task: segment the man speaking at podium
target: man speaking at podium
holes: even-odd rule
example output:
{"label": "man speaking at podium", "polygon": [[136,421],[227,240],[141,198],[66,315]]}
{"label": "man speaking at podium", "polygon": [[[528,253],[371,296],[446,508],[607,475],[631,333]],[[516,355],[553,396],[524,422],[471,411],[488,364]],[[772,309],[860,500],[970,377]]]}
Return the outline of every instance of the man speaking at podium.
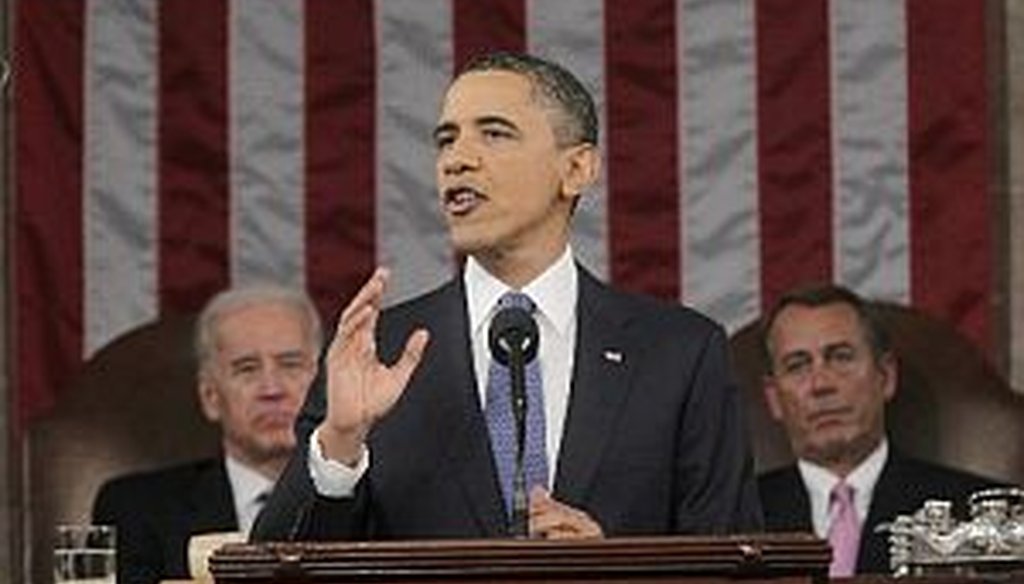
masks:
{"label": "man speaking at podium", "polygon": [[[556,64],[523,54],[495,53],[471,61],[448,87],[434,134],[438,195],[455,249],[466,260],[459,275],[441,288],[387,310],[380,308],[390,273],[379,268],[346,306],[297,425],[302,450],[292,460],[253,529],[255,540],[318,539],[387,539],[504,537],[577,538],[636,534],[721,533],[759,530],[761,519],[740,398],[729,369],[725,336],[718,324],[687,308],[609,289],[573,260],[569,226],[578,199],[600,174],[596,106],[577,78]],[[516,312],[540,337],[526,339],[527,357],[503,370],[501,351],[510,344],[491,322],[498,313]]]}

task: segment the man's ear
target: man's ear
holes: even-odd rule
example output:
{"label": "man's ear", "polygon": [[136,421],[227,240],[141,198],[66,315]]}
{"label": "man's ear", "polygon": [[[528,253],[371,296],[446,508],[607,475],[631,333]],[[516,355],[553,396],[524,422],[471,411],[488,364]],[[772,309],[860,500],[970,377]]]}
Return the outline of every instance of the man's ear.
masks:
{"label": "man's ear", "polygon": [[878,367],[883,378],[883,390],[886,400],[889,401],[895,396],[897,389],[899,377],[899,364],[896,356],[893,352],[889,352],[882,355],[878,360]]}
{"label": "man's ear", "polygon": [[209,373],[200,373],[198,379],[198,394],[200,405],[204,415],[209,421],[214,422],[219,421],[221,413],[221,397],[216,384],[210,377]]}
{"label": "man's ear", "polygon": [[783,413],[780,399],[778,394],[779,390],[773,376],[765,374],[762,379],[764,394],[768,409],[773,419],[780,422],[783,420]]}
{"label": "man's ear", "polygon": [[595,145],[584,143],[567,148],[563,154],[562,196],[569,198],[579,197],[584,191],[598,180],[601,167],[601,157],[598,149]]}

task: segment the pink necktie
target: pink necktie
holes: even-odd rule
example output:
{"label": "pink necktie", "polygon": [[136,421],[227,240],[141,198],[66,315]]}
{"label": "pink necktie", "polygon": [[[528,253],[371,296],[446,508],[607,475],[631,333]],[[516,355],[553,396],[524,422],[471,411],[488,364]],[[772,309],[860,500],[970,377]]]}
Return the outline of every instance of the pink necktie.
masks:
{"label": "pink necktie", "polygon": [[843,577],[853,575],[856,567],[860,535],[860,525],[854,505],[854,489],[844,482],[840,482],[833,489],[830,496],[830,505],[829,510],[831,521],[828,533],[828,538],[832,548],[833,554],[829,573],[831,577]]}

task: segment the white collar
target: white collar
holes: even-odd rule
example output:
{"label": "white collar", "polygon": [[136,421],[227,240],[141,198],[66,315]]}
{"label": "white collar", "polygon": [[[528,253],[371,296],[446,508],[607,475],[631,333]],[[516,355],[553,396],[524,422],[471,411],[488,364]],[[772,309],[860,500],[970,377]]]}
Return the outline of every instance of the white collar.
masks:
{"label": "white collar", "polygon": [[[578,285],[578,276],[570,246],[566,246],[561,256],[542,273],[520,290],[531,298],[536,305],[539,315],[551,323],[559,334],[565,335],[575,314],[575,307]],[[492,315],[501,296],[514,289],[492,275],[473,257],[469,255],[463,275],[467,298],[470,328],[474,335],[482,328]]]}
{"label": "white collar", "polygon": [[813,510],[818,509],[824,512],[828,509],[829,499],[832,489],[842,480],[853,487],[855,495],[855,505],[859,516],[864,517],[871,500],[874,488],[886,462],[889,453],[888,440],[884,436],[878,446],[850,473],[844,478],[837,475],[823,466],[802,459],[798,460],[798,469],[807,488]]}
{"label": "white collar", "polygon": [[232,490],[236,510],[243,508],[255,502],[259,496],[270,492],[274,483],[256,470],[225,454],[225,467]]}

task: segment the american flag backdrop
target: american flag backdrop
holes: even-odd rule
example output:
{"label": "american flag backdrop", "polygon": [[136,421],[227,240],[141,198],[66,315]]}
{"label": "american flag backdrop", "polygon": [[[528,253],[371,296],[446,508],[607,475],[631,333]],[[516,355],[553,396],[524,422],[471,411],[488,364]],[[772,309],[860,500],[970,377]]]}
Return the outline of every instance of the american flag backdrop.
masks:
{"label": "american flag backdrop", "polygon": [[751,321],[785,288],[812,280],[835,280],[870,296],[910,303],[949,320],[985,348],[992,348],[997,240],[992,231],[994,204],[985,0],[15,0],[13,255],[11,264],[17,412],[22,423],[47,410],[81,362],[120,334],[170,312],[195,312],[210,295],[229,284],[268,279],[306,286],[329,318],[379,263],[394,268],[392,301],[406,298],[446,279],[455,268],[436,202],[430,139],[441,94],[454,68],[481,49],[523,49],[556,59],[582,76],[599,100],[605,161],[603,176],[577,213],[574,248],[591,270],[622,287],[686,302],[735,329]]}

